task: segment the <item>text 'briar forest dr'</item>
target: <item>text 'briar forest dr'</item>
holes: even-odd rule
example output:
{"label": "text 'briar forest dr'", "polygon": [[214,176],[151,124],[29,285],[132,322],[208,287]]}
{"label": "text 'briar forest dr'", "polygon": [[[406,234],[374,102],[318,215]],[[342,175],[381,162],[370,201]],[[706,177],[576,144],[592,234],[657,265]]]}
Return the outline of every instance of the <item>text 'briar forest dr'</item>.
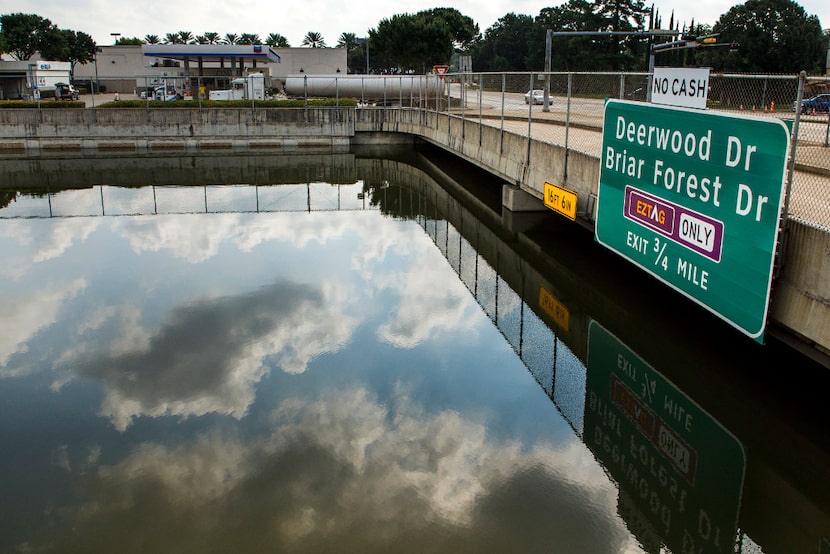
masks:
{"label": "text 'briar forest dr'", "polygon": [[781,214],[786,157],[789,147],[789,133],[783,122],[773,119],[726,116],[711,112],[612,100],[606,103],[596,230],[596,239],[756,338],[763,332],[779,219]]}

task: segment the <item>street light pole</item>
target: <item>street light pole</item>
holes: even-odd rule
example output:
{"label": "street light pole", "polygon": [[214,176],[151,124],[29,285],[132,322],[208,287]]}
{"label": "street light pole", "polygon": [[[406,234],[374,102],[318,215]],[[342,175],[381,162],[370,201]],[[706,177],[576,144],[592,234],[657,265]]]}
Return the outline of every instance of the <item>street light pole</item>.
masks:
{"label": "street light pole", "polygon": [[114,45],[117,45],[118,37],[122,36],[120,35],[122,34],[118,32],[109,33],[114,37]]}

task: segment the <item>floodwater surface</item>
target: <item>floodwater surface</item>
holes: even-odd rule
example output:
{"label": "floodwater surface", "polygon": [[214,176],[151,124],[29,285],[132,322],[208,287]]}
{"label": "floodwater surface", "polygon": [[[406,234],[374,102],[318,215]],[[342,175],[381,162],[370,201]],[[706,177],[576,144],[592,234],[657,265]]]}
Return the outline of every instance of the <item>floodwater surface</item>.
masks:
{"label": "floodwater surface", "polygon": [[[475,203],[415,161],[347,158],[261,172],[266,160],[226,158],[215,172],[197,167],[217,160],[191,160],[162,179],[156,171],[170,160],[76,161],[73,173],[57,167],[28,176],[36,186],[7,187],[0,212],[0,499],[0,552],[538,552],[589,553],[686,552],[826,552],[828,445],[792,431],[792,417],[820,428],[825,422],[767,402],[763,383],[754,391],[741,386],[752,371],[768,379],[779,359],[687,303],[677,304],[690,314],[674,327],[657,316],[668,294],[649,281],[618,292],[639,275],[609,256],[591,269],[578,253],[599,248],[584,233],[547,220],[518,231],[504,227],[490,200]],[[810,364],[784,349],[792,375]],[[788,436],[795,461],[772,443]],[[786,514],[794,510],[809,523],[794,526]],[[292,183],[273,176],[303,174]],[[733,346],[725,355],[719,339]]]}

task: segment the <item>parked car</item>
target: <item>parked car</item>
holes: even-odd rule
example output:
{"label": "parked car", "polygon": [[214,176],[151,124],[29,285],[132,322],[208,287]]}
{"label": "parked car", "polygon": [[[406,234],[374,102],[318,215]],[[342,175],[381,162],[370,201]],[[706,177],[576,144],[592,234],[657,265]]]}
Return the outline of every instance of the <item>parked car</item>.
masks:
{"label": "parked car", "polygon": [[56,83],[55,88],[55,100],[79,100],[79,94],[77,90],[71,84],[63,83]]}
{"label": "parked car", "polygon": [[[802,113],[827,113],[830,109],[830,93],[820,94],[811,98],[802,100]],[[793,111],[796,111],[797,103],[793,102]]]}
{"label": "parked car", "polygon": [[530,91],[524,95],[524,100],[526,104],[530,104],[531,102],[534,104],[543,104],[544,100],[544,91],[542,90],[535,89]]}

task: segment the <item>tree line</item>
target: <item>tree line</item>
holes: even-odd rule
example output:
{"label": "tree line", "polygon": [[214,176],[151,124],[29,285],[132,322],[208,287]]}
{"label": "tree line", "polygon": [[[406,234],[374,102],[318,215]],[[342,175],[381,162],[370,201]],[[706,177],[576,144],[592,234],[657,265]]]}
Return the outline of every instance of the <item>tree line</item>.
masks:
{"label": "tree line", "polygon": [[[663,66],[705,66],[717,71],[764,73],[823,72],[830,30],[822,30],[818,18],[792,0],[748,0],[727,10],[714,24],[675,21],[672,13],[664,27],[664,17],[654,5],[648,6],[641,0],[569,0],[559,6],[543,8],[537,16],[507,13],[481,34],[477,23],[454,8],[436,8],[383,19],[363,37],[347,32],[341,33],[336,46],[347,50],[350,72],[362,72],[366,67],[373,72],[428,72],[435,64],[447,64],[461,55],[471,56],[475,72],[540,71],[546,67],[546,37],[549,29],[554,31],[550,59],[551,71],[646,71],[653,45],[688,37],[715,36],[715,45],[661,51],[658,63]],[[14,13],[0,16],[0,50],[24,61],[39,52],[40,58],[84,63],[93,60],[96,44],[87,33],[62,29],[36,14]],[[274,47],[291,47],[287,39],[279,33],[271,33],[263,40],[255,33],[225,34],[210,31],[196,36],[191,31],[179,31],[162,36],[149,34],[142,38],[119,38],[115,44],[264,44]],[[312,31],[305,35],[300,46],[318,48],[328,47],[320,33]],[[657,29],[672,31],[673,35],[655,36],[644,32]],[[556,35],[565,30],[572,34]]]}

